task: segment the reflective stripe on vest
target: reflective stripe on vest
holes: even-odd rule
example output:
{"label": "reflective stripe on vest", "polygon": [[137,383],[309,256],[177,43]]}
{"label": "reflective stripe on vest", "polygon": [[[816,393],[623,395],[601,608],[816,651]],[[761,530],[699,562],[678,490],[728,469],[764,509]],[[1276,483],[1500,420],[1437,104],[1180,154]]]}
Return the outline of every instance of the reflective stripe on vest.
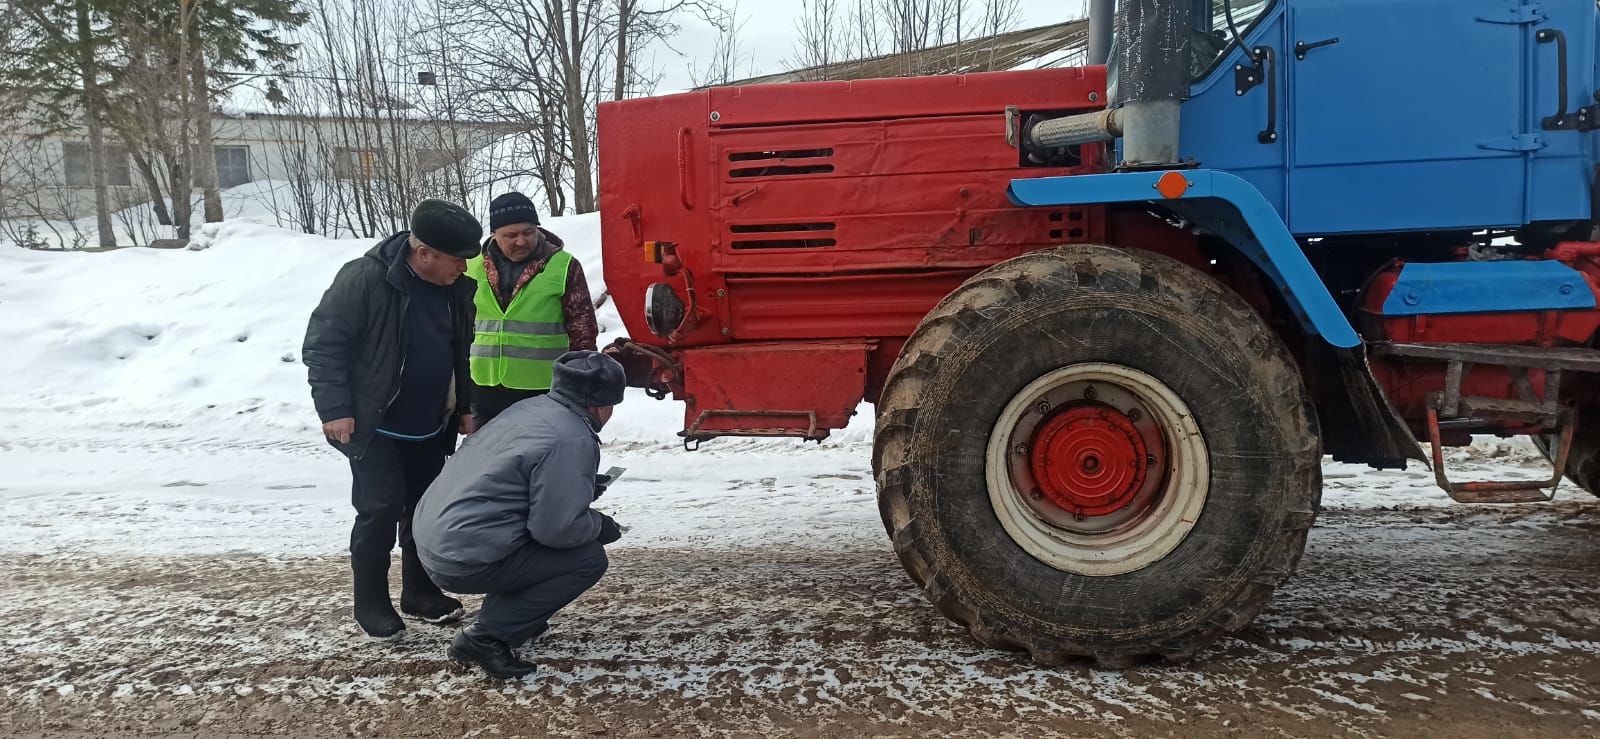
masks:
{"label": "reflective stripe on vest", "polygon": [[475,331],[482,332],[493,332],[508,331],[516,333],[535,334],[555,334],[566,335],[567,329],[564,323],[542,323],[506,320],[481,320],[475,320]]}
{"label": "reflective stripe on vest", "polygon": [[474,326],[474,342],[469,352],[469,366],[473,381],[480,386],[497,386],[525,390],[544,390],[550,387],[554,361],[570,349],[562,303],[572,257],[566,251],[556,251],[543,269],[515,294],[506,310],[502,310],[488,282],[482,256],[469,260],[467,274],[478,282],[474,299],[477,315]]}

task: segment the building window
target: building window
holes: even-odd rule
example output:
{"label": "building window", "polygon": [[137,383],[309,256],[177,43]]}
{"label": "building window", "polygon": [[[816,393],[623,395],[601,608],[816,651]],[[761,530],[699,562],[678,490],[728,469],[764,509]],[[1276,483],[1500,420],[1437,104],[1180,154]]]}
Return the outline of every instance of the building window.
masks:
{"label": "building window", "polygon": [[223,188],[236,187],[253,181],[250,166],[249,147],[241,145],[214,147],[218,178],[218,187]]}
{"label": "building window", "polygon": [[[88,144],[83,142],[63,142],[63,165],[66,185],[76,187],[93,187],[93,181]],[[121,147],[105,146],[108,183],[113,186],[128,186],[132,185],[126,150]]]}
{"label": "building window", "polygon": [[454,165],[463,160],[470,154],[466,149],[419,149],[416,153],[416,165],[418,170],[425,173],[430,172]]}
{"label": "building window", "polygon": [[372,178],[377,173],[378,155],[377,150],[340,147],[336,148],[333,166],[334,176],[340,179],[365,179]]}

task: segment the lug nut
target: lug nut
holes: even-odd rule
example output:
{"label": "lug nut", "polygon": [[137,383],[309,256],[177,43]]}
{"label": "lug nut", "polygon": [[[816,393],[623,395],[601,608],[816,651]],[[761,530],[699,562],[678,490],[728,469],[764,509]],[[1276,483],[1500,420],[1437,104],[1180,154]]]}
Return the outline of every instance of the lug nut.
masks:
{"label": "lug nut", "polygon": [[1051,408],[1051,404],[1047,401],[1039,401],[1035,407],[1036,411],[1042,415],[1048,413]]}
{"label": "lug nut", "polygon": [[1091,400],[1095,398],[1097,394],[1093,386],[1092,385],[1086,387],[1083,392],[1083,398]]}
{"label": "lug nut", "polygon": [[1142,412],[1137,408],[1128,410],[1127,415],[1130,421],[1137,422],[1142,418]]}
{"label": "lug nut", "polygon": [[1156,464],[1156,458],[1152,455],[1147,455],[1146,460],[1146,467],[1154,467]]}
{"label": "lug nut", "polygon": [[1031,490],[1030,496],[1032,499],[1037,500],[1041,499],[1043,496],[1041,491],[1037,489]]}
{"label": "lug nut", "polygon": [[1028,452],[1028,448],[1026,444],[1017,444],[1014,450],[1017,455],[1021,456],[1025,456]]}

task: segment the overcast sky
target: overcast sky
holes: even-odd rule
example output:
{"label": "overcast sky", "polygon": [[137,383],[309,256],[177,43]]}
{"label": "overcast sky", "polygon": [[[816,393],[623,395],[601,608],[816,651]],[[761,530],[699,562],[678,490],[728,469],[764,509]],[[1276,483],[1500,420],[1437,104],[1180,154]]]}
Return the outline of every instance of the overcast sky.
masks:
{"label": "overcast sky", "polygon": [[[792,55],[797,35],[795,25],[801,9],[801,0],[740,0],[739,13],[744,24],[740,37],[741,46],[754,70],[749,76],[779,72],[788,69],[786,62]],[[703,69],[704,61],[695,61],[709,55],[715,44],[716,30],[696,18],[686,17],[681,20],[681,33],[671,44],[685,56],[679,57],[669,50],[657,48],[655,63],[665,74],[658,92],[667,92],[691,88],[690,62],[695,62]],[[1022,19],[1019,28],[1047,25],[1083,17],[1084,0],[1020,0]],[[977,8],[982,0],[969,0]]]}

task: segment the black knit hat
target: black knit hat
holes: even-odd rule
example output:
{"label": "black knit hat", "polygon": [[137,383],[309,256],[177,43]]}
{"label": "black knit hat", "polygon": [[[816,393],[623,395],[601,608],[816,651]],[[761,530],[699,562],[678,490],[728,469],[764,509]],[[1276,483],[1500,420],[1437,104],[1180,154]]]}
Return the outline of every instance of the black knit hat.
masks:
{"label": "black knit hat", "polygon": [[493,231],[507,225],[521,223],[530,223],[537,226],[540,222],[538,214],[532,201],[520,192],[510,192],[497,196],[490,204],[490,230]]}
{"label": "black knit hat", "polygon": [[483,239],[482,225],[468,212],[456,204],[436,199],[427,199],[418,204],[411,217],[411,232],[414,237],[431,248],[455,257],[469,259],[478,256],[480,252],[479,242]]}
{"label": "black knit hat", "polygon": [[564,397],[584,407],[597,408],[613,406],[622,402],[627,384],[625,372],[621,364],[614,359],[596,351],[581,350],[568,352],[557,359],[553,368],[553,376],[550,393]]}

